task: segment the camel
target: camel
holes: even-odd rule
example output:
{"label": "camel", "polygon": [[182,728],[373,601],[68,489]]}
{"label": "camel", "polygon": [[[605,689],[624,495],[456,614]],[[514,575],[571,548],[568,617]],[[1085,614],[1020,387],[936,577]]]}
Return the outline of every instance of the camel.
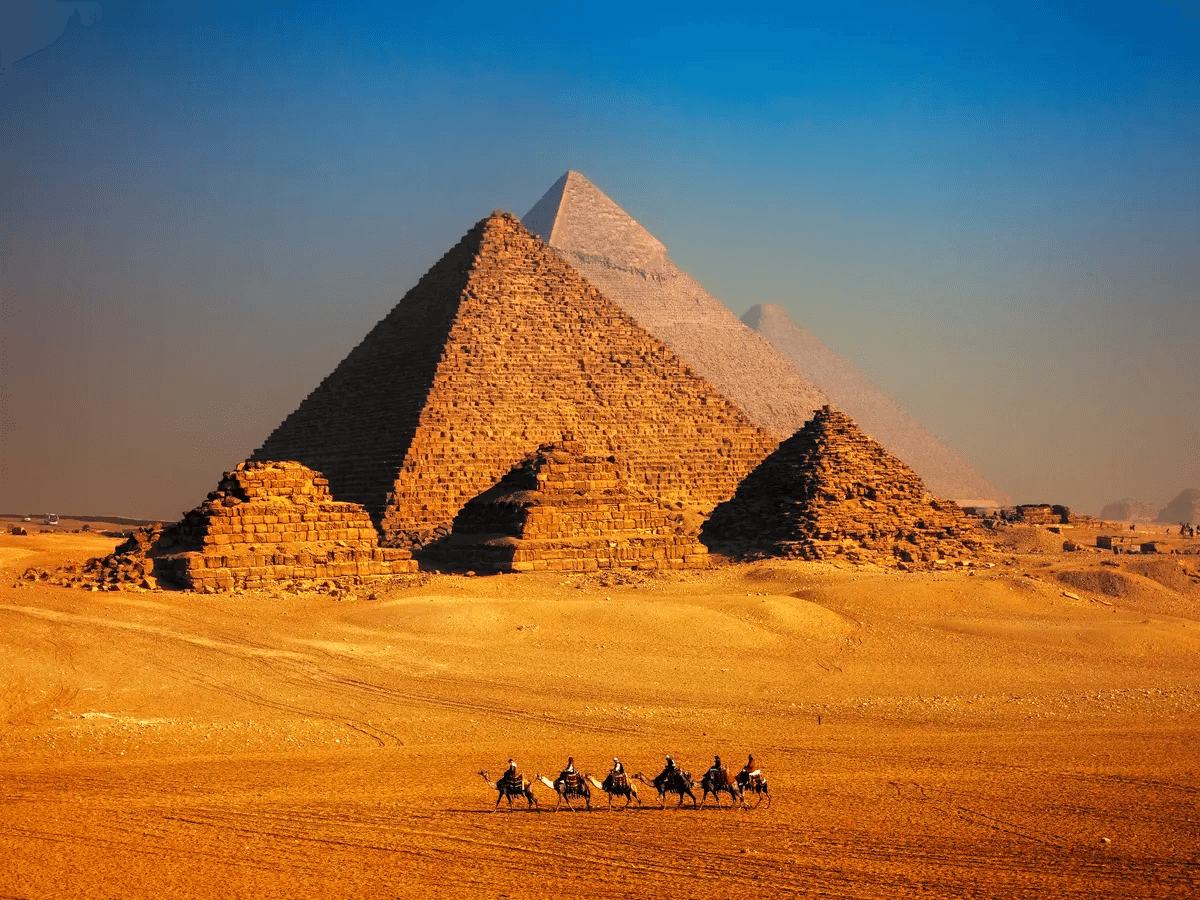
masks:
{"label": "camel", "polygon": [[731,809],[736,801],[744,807],[746,806],[742,791],[737,782],[729,778],[727,771],[723,769],[716,771],[709,769],[703,777],[701,783],[703,794],[699,805],[702,809],[710,792],[719,808],[721,807],[719,792],[728,793],[731,797]]}
{"label": "camel", "polygon": [[582,775],[576,774],[564,776],[560,774],[559,778],[552,781],[544,775],[538,774],[535,779],[556,792],[558,799],[555,809],[556,812],[564,801],[571,811],[575,811],[570,802],[571,797],[581,797],[585,800],[586,806],[590,810],[591,789],[587,781]]}
{"label": "camel", "polygon": [[641,807],[642,803],[635,789],[627,776],[623,774],[614,775],[611,773],[605,777],[603,782],[598,781],[590,774],[586,776],[588,781],[597,789],[601,790],[608,794],[608,806],[611,810],[613,796],[623,796],[626,800],[625,808],[629,807],[631,800],[636,800]]}
{"label": "camel", "polygon": [[692,799],[694,809],[697,805],[697,800],[693,792],[693,780],[691,774],[676,768],[673,772],[665,771],[651,781],[642,772],[636,773],[633,778],[655,789],[660,799],[660,808],[665,808],[665,796],[669,793],[678,794],[679,802],[677,806],[681,807],[685,795]]}
{"label": "camel", "polygon": [[754,793],[757,798],[753,807],[757,808],[762,802],[765,796],[768,808],[772,802],[767,780],[760,770],[748,773],[743,769],[736,777],[736,783],[744,798],[747,793]]}
{"label": "camel", "polygon": [[506,776],[493,783],[487,771],[482,770],[477,773],[492,787],[498,791],[498,795],[495,808],[498,809],[501,799],[507,799],[511,812],[513,808],[513,798],[518,797],[524,797],[527,802],[527,808],[532,809],[537,807],[537,800],[531,789],[531,783],[528,779],[510,780]]}

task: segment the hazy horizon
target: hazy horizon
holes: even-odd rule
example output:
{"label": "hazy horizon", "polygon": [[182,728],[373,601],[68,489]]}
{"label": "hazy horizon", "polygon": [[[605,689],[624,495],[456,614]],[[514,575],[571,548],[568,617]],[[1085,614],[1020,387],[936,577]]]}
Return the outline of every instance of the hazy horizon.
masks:
{"label": "hazy horizon", "polygon": [[367,15],[298,4],[251,12],[226,4],[166,8],[124,3],[33,4],[19,21],[5,1],[6,37],[0,43],[0,234],[1,358],[0,512],[57,512],[171,519],[202,501],[224,472],[246,458],[458,238],[495,207],[523,215],[567,168],[579,170],[666,244],[673,259],[739,316],[756,303],[777,303],[1017,502],[1061,502],[1088,514],[1127,496],[1161,508],[1200,478],[1200,8],[1188,2],[1135,10],[1094,4],[877,7],[799,13],[791,20],[644,7],[524,11],[461,4],[448,14],[380,6]]}

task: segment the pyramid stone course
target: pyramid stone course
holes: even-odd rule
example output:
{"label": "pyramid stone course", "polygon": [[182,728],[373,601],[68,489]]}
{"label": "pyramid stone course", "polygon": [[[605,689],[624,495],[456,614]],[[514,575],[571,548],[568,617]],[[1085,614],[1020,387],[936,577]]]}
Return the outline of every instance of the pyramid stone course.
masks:
{"label": "pyramid stone course", "polygon": [[428,554],[461,568],[511,572],[543,570],[569,572],[586,572],[612,568],[655,569],[699,568],[708,564],[707,549],[699,543],[679,504],[666,505],[645,495],[626,482],[614,456],[589,453],[583,443],[568,435],[562,442],[544,445],[517,465],[493,487],[467,503],[457,515],[451,535],[429,548]]}
{"label": "pyramid stone course", "polygon": [[786,441],[743,481],[733,499],[715,508],[701,535],[708,547],[744,557],[777,556],[822,560],[838,558],[904,567],[936,565],[945,559],[975,557],[985,548],[957,504],[930,497],[916,473],[863,433],[847,415],[826,406],[803,428]]}
{"label": "pyramid stone course", "polygon": [[777,443],[734,405],[509,215],[498,211],[479,223],[445,255],[251,457],[255,460],[290,459],[324,471],[336,497],[364,504],[390,545],[416,547],[448,534],[455,515],[468,500],[495,484],[529,452],[570,432],[589,446],[617,456],[622,477],[649,494],[709,510],[732,495],[738,483]]}

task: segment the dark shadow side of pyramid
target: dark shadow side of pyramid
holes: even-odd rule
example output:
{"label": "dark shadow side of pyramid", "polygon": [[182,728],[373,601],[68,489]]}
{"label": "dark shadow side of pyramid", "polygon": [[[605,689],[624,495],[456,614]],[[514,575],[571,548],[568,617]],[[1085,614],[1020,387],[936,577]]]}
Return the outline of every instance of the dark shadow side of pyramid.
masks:
{"label": "dark shadow side of pyramid", "polygon": [[422,544],[449,531],[455,515],[468,500],[493,486],[527,454],[568,434],[597,452],[617,454],[629,480],[654,497],[677,500],[706,511],[733,494],[737,484],[777,443],[742,412],[509,214],[496,212],[476,225],[422,279],[253,454],[252,460],[294,460],[325,474],[335,499],[362,503],[391,545]]}
{"label": "dark shadow side of pyramid", "polygon": [[862,431],[844,414],[827,406],[761,463],[739,486],[733,498],[717,506],[702,529],[701,540],[711,549],[741,558],[790,557],[817,560],[844,558],[852,562],[902,566],[927,566],[977,556],[984,548],[969,521],[954,502],[938,500],[927,493],[919,476]]}

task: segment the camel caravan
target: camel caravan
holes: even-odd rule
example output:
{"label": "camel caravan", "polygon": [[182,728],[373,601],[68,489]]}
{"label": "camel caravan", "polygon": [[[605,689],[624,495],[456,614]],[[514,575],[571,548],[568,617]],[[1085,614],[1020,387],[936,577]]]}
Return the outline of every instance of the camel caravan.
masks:
{"label": "camel caravan", "polygon": [[614,798],[624,799],[623,810],[633,803],[642,806],[634,781],[656,791],[661,809],[665,807],[668,794],[677,796],[677,807],[682,807],[685,796],[691,799],[693,809],[702,809],[710,796],[717,807],[723,807],[721,794],[729,794],[729,807],[755,808],[765,802],[769,808],[771,800],[767,779],[751,755],[743,768],[732,778],[718,755],[700,780],[701,798],[697,800],[693,775],[678,767],[672,757],[668,755],[663,770],[651,780],[642,771],[629,776],[619,758],[614,756],[612,767],[602,781],[576,769],[573,757],[569,757],[566,767],[553,780],[539,773],[531,780],[524,777],[512,758],[501,778],[494,781],[485,769],[478,773],[497,793],[494,810],[498,810],[502,801],[507,799],[509,811],[514,810],[514,800],[524,799],[527,810],[541,810],[538,801],[532,790],[533,783],[538,782],[556,793],[555,812],[564,804],[573,811],[572,799],[591,811],[593,790],[607,795],[607,808],[612,809]]}

